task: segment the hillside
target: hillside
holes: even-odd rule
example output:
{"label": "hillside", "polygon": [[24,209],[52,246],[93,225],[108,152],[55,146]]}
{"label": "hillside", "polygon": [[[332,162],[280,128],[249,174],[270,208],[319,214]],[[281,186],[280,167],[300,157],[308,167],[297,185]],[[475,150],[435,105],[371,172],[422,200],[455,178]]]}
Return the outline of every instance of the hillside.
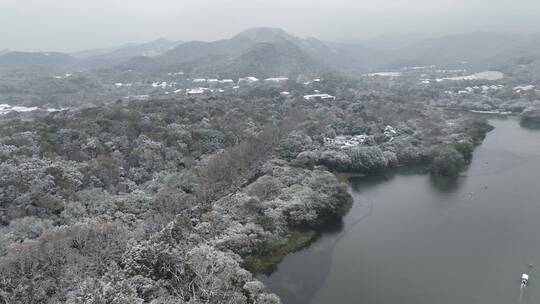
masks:
{"label": "hillside", "polygon": [[244,31],[230,38],[208,42],[204,41],[178,42],[161,39],[141,44],[132,44],[112,49],[105,49],[74,53],[73,56],[60,53],[35,53],[13,52],[0,56],[0,67],[6,68],[40,66],[59,68],[74,67],[85,70],[106,70],[109,76],[131,70],[143,75],[162,75],[168,73],[182,71],[198,77],[223,77],[232,78],[252,75],[260,78],[286,75],[292,77],[301,75],[312,76],[329,71],[337,71],[351,75],[361,75],[371,71],[394,70],[409,66],[436,65],[440,67],[461,68],[475,70],[496,69],[522,62],[533,62],[540,52],[540,35],[521,35],[498,33],[474,33],[448,36],[426,39],[416,43],[401,41],[397,43],[389,41],[391,45],[406,46],[396,49],[387,46],[380,50],[372,46],[384,46],[382,39],[364,44],[354,43],[337,43],[324,41],[314,38],[299,38],[279,28],[253,28]]}
{"label": "hillside", "polygon": [[155,57],[163,54],[182,43],[179,41],[171,41],[162,38],[153,41],[141,44],[129,44],[121,47],[110,49],[93,50],[84,52],[80,52],[75,54],[77,57],[82,59],[82,66],[87,68],[108,67],[120,64],[133,58],[142,56],[147,57]]}
{"label": "hillside", "polygon": [[287,76],[292,77],[303,74],[317,74],[324,70],[329,70],[293,43],[289,41],[285,42],[267,43],[259,43],[242,52],[238,55],[231,56],[226,58],[220,57],[214,58],[217,60],[211,60],[205,65],[195,65],[191,71],[192,74],[201,76],[208,75],[215,75],[221,78],[239,78],[248,75],[255,75],[261,78],[265,78],[279,76]]}
{"label": "hillside", "polygon": [[521,45],[510,48],[503,51],[485,60],[494,64],[503,65],[528,64],[532,62],[540,59],[540,34],[536,34],[528,37],[525,40]]}
{"label": "hillside", "polygon": [[422,41],[414,45],[394,51],[388,59],[387,57],[387,63],[395,66],[412,65],[426,65],[457,66],[465,64],[478,62],[489,58],[513,48],[517,48],[524,45],[527,40],[526,36],[512,34],[496,33],[479,33],[474,33],[458,35],[452,35],[428,39]]}
{"label": "hillside", "polygon": [[[443,67],[456,67],[485,68],[490,66],[484,62],[497,56],[508,57],[505,53],[516,54],[534,54],[536,50],[528,46],[533,39],[529,36],[499,33],[475,33],[437,37],[409,43],[401,41],[399,45],[406,46],[398,49],[379,49],[356,43],[337,43],[321,41],[315,38],[298,38],[280,29],[272,28],[253,28],[240,33],[230,39],[207,42],[194,41],[182,44],[161,56],[156,56],[152,62],[146,61],[145,70],[158,71],[171,68],[216,74],[218,66],[222,75],[235,75],[242,71],[239,66],[258,68],[252,72],[262,77],[281,69],[260,70],[265,66],[271,68],[271,63],[274,59],[256,55],[258,62],[238,62],[242,58],[250,61],[253,57],[244,55],[244,52],[258,44],[265,43],[267,48],[271,44],[274,50],[268,53],[279,52],[283,57],[284,62],[292,65],[290,70],[285,70],[286,74],[299,74],[312,71],[314,65],[323,66],[349,74],[360,74],[370,71],[401,68],[408,66],[436,65]],[[140,58],[127,65],[142,67]],[[384,45],[381,41],[366,45]],[[296,50],[291,53],[292,45]],[[208,68],[209,64],[213,69]]]}
{"label": "hillside", "polygon": [[280,29],[270,28],[253,28],[240,33],[230,39],[225,39],[212,42],[193,41],[182,44],[167,52],[157,59],[158,62],[174,64],[178,64],[200,60],[206,57],[225,56],[235,56],[259,43],[277,43],[291,40],[295,38]]}
{"label": "hillside", "polygon": [[74,65],[78,63],[77,59],[69,55],[63,53],[51,52],[10,52],[0,56],[0,68],[16,68],[34,66],[43,66],[50,67],[63,68]]}
{"label": "hillside", "polygon": [[[138,69],[150,72],[180,70],[204,77],[242,77],[248,75],[253,75],[261,78],[284,75],[289,76],[296,76],[305,73],[309,74],[322,70],[323,63],[312,57],[314,53],[312,49],[308,53],[306,45],[314,46],[313,42],[308,43],[304,40],[300,39],[288,34],[283,30],[271,28],[253,28],[245,31],[229,39],[207,42],[196,41],[184,43],[160,56],[148,60],[147,58],[134,58],[128,62],[122,64],[120,68]],[[319,45],[326,47],[321,41]]]}
{"label": "hillside", "polygon": [[71,53],[72,56],[80,59],[84,59],[100,57],[125,58],[140,56],[154,57],[162,54],[182,43],[182,41],[171,41],[164,38],[160,38],[149,42],[139,44],[131,43],[117,47],[98,49],[80,51]]}

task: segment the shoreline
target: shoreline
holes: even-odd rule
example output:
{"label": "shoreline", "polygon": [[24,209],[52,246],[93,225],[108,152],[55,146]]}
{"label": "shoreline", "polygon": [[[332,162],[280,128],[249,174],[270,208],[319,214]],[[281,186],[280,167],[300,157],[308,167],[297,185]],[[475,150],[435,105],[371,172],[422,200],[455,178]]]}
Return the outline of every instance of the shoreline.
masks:
{"label": "shoreline", "polygon": [[[243,256],[243,262],[242,266],[253,274],[254,276],[262,274],[268,275],[272,273],[283,259],[290,254],[294,253],[310,246],[317,239],[327,226],[332,224],[332,222],[341,220],[351,209],[354,203],[349,187],[351,178],[364,178],[375,175],[380,175],[386,178],[387,174],[391,175],[395,174],[411,172],[428,175],[432,174],[434,178],[442,179],[446,182],[450,182],[458,178],[468,166],[468,162],[467,165],[459,171],[458,175],[454,176],[443,176],[431,173],[429,166],[419,164],[399,166],[371,173],[361,172],[342,172],[329,170],[336,178],[340,184],[347,184],[347,190],[348,202],[339,206],[345,206],[342,210],[337,210],[338,217],[333,219],[321,222],[313,227],[300,227],[294,228],[289,231],[289,236],[285,242],[274,247],[267,248],[261,254],[251,254]],[[474,146],[473,151],[482,144],[487,135],[492,129],[485,133],[480,143]],[[476,114],[487,115],[482,113],[474,113]],[[509,117],[508,115],[502,117]]]}

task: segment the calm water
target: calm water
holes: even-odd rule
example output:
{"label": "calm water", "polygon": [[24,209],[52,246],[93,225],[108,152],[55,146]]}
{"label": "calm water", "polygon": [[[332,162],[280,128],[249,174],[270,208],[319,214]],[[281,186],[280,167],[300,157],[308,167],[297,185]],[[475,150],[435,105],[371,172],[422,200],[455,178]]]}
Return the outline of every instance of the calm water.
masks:
{"label": "calm water", "polygon": [[[405,173],[351,180],[350,190],[354,198],[354,206],[342,222],[322,233],[318,240],[309,247],[285,258],[271,275],[259,277],[287,303],[409,303],[414,304],[509,303],[540,303],[540,131],[522,128],[516,119],[511,118],[506,120],[498,119],[491,122],[496,128],[476,151],[469,169],[454,183],[435,180],[428,175]],[[520,298],[519,280],[522,272],[528,272],[532,275],[530,285]],[[537,265],[529,270],[528,264]]]}

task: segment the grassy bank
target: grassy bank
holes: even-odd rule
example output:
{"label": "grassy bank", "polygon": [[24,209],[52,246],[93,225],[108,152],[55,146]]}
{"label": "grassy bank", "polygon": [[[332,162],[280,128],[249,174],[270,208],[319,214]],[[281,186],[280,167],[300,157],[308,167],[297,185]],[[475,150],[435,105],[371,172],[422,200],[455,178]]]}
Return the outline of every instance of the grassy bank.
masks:
{"label": "grassy bank", "polygon": [[317,235],[316,230],[299,230],[291,231],[285,243],[275,244],[269,251],[255,255],[251,255],[244,257],[244,267],[251,272],[257,274],[268,272],[276,265],[287,255],[306,247],[315,239]]}
{"label": "grassy bank", "polygon": [[364,177],[367,175],[363,173],[345,172],[331,172],[335,175],[339,182],[348,183],[349,181],[349,179],[359,177]]}
{"label": "grassy bank", "polygon": [[[331,199],[335,203],[325,209],[319,210],[318,220],[304,225],[296,226],[289,226],[289,232],[285,241],[271,245],[257,253],[244,256],[244,260],[243,267],[255,274],[266,273],[270,271],[287,255],[295,252],[310,245],[316,238],[319,232],[328,224],[336,221],[340,221],[342,217],[348,213],[352,206],[353,201],[345,186],[341,184],[338,190]],[[348,182],[349,177],[364,176],[361,174],[347,174],[337,173],[337,179],[341,182]]]}

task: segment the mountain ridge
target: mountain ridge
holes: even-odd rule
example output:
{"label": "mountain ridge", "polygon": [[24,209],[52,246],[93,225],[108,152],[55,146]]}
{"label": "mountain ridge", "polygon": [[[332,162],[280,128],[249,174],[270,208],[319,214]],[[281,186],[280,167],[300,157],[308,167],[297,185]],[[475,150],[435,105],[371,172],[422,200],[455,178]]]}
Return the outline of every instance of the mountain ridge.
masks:
{"label": "mountain ridge", "polygon": [[76,65],[79,61],[77,59],[67,54],[58,52],[29,52],[11,51],[0,56],[0,68],[16,68],[28,66],[40,66],[60,68],[64,68]]}
{"label": "mountain ridge", "polygon": [[132,69],[150,73],[159,73],[181,70],[203,76],[220,75],[253,75],[263,77],[280,71],[285,75],[295,76],[323,71],[337,70],[350,74],[361,74],[372,71],[398,69],[409,66],[437,65],[443,67],[461,67],[465,65],[479,69],[501,65],[514,61],[539,59],[536,53],[540,53],[540,33],[531,35],[487,32],[478,32],[450,35],[425,39],[418,42],[405,43],[406,46],[398,49],[377,49],[361,43],[340,43],[324,41],[312,37],[301,38],[291,34],[280,28],[264,27],[248,28],[230,38],[213,41],[170,41],[162,38],[141,44],[129,44],[111,49],[101,49],[69,54],[54,52],[47,52],[55,58],[46,58],[46,52],[10,52],[0,55],[0,67],[11,67],[23,65],[40,65],[64,67],[76,67],[88,70],[105,69],[110,71]]}

